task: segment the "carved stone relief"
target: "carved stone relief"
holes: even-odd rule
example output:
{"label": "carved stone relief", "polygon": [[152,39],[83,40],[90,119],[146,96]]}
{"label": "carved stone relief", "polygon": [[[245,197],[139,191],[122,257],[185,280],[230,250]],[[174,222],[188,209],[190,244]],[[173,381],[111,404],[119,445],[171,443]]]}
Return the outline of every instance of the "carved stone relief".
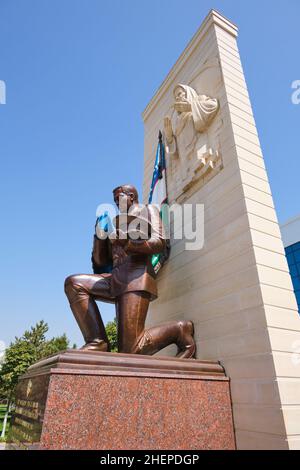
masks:
{"label": "carved stone relief", "polygon": [[173,91],[174,101],[168,115],[164,117],[164,135],[169,166],[169,177],[176,200],[182,199],[182,195],[188,191],[199,179],[204,184],[222,169],[222,162],[219,139],[220,131],[222,124],[219,109],[218,89],[221,81],[218,59],[214,59],[206,63],[189,85],[177,84]]}

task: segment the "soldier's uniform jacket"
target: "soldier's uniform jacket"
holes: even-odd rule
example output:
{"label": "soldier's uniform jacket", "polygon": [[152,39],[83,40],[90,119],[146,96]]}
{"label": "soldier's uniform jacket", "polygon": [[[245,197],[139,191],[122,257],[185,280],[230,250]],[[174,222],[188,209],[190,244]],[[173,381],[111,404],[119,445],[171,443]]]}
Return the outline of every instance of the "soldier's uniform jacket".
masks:
{"label": "soldier's uniform jacket", "polygon": [[[124,247],[110,241],[110,239],[101,240],[94,236],[94,242],[92,256],[93,269],[95,274],[101,274],[107,281],[110,285],[110,291],[112,299],[117,297],[127,292],[138,291],[142,291],[147,292],[150,296],[151,300],[157,298],[157,290],[154,270],[152,266],[151,259],[153,254],[161,253],[164,249],[165,245],[162,223],[158,209],[155,206],[147,205],[150,232],[148,240],[128,240]],[[106,272],[109,265],[113,265],[111,273]]]}

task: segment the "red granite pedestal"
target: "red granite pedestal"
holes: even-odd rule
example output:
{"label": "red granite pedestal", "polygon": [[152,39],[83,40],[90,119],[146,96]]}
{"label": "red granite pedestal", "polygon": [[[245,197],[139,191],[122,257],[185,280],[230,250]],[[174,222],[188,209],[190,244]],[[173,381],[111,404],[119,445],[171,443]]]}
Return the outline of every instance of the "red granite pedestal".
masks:
{"label": "red granite pedestal", "polygon": [[83,352],[76,350],[69,350],[39,362],[32,366],[20,380],[17,391],[15,412],[12,419],[11,438],[13,448],[54,449],[123,449],[173,450],[180,449],[235,449],[229,381],[220,365],[214,362],[171,358],[167,357],[156,357],[111,353]]}

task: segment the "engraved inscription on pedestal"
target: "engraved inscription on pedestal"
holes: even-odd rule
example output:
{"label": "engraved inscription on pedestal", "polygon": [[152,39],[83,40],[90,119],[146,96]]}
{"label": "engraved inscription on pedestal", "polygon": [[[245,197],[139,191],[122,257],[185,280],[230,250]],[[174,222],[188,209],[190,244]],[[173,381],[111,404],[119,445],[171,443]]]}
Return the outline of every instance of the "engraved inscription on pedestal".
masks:
{"label": "engraved inscription on pedestal", "polygon": [[23,450],[32,450],[38,448],[41,435],[44,414],[49,382],[49,375],[42,375],[29,378],[24,377],[20,381],[17,388],[16,393],[15,409],[13,411],[12,420],[8,439],[9,443],[8,446],[10,449]]}

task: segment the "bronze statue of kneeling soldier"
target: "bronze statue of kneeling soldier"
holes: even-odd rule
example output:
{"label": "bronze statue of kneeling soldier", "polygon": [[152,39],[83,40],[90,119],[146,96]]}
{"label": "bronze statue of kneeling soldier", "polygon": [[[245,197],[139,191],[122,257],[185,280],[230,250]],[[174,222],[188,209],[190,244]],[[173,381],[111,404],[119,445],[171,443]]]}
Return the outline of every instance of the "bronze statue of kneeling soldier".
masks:
{"label": "bronze statue of kneeling soldier", "polygon": [[[154,271],[151,261],[152,255],[163,252],[166,241],[163,235],[162,219],[156,206],[146,205],[150,230],[148,239],[135,239],[117,236],[113,238],[99,239],[95,234],[92,255],[92,261],[94,274],[80,274],[68,276],[65,282],[65,291],[73,313],[85,340],[85,345],[80,349],[91,351],[110,351],[110,346],[102,319],[97,305],[96,300],[115,303],[116,309],[118,344],[118,352],[123,353],[152,355],[171,344],[176,344],[178,348],[177,358],[192,358],[195,354],[195,342],[193,336],[194,330],[192,321],[171,321],[145,330],[145,323],[149,305],[151,301],[157,298],[157,290]],[[137,189],[131,185],[122,185],[113,190],[114,201],[122,214],[120,206],[127,209],[132,214],[139,207]],[[109,264],[113,264],[111,272],[107,272]],[[117,229],[117,234],[120,234],[121,229]]]}

